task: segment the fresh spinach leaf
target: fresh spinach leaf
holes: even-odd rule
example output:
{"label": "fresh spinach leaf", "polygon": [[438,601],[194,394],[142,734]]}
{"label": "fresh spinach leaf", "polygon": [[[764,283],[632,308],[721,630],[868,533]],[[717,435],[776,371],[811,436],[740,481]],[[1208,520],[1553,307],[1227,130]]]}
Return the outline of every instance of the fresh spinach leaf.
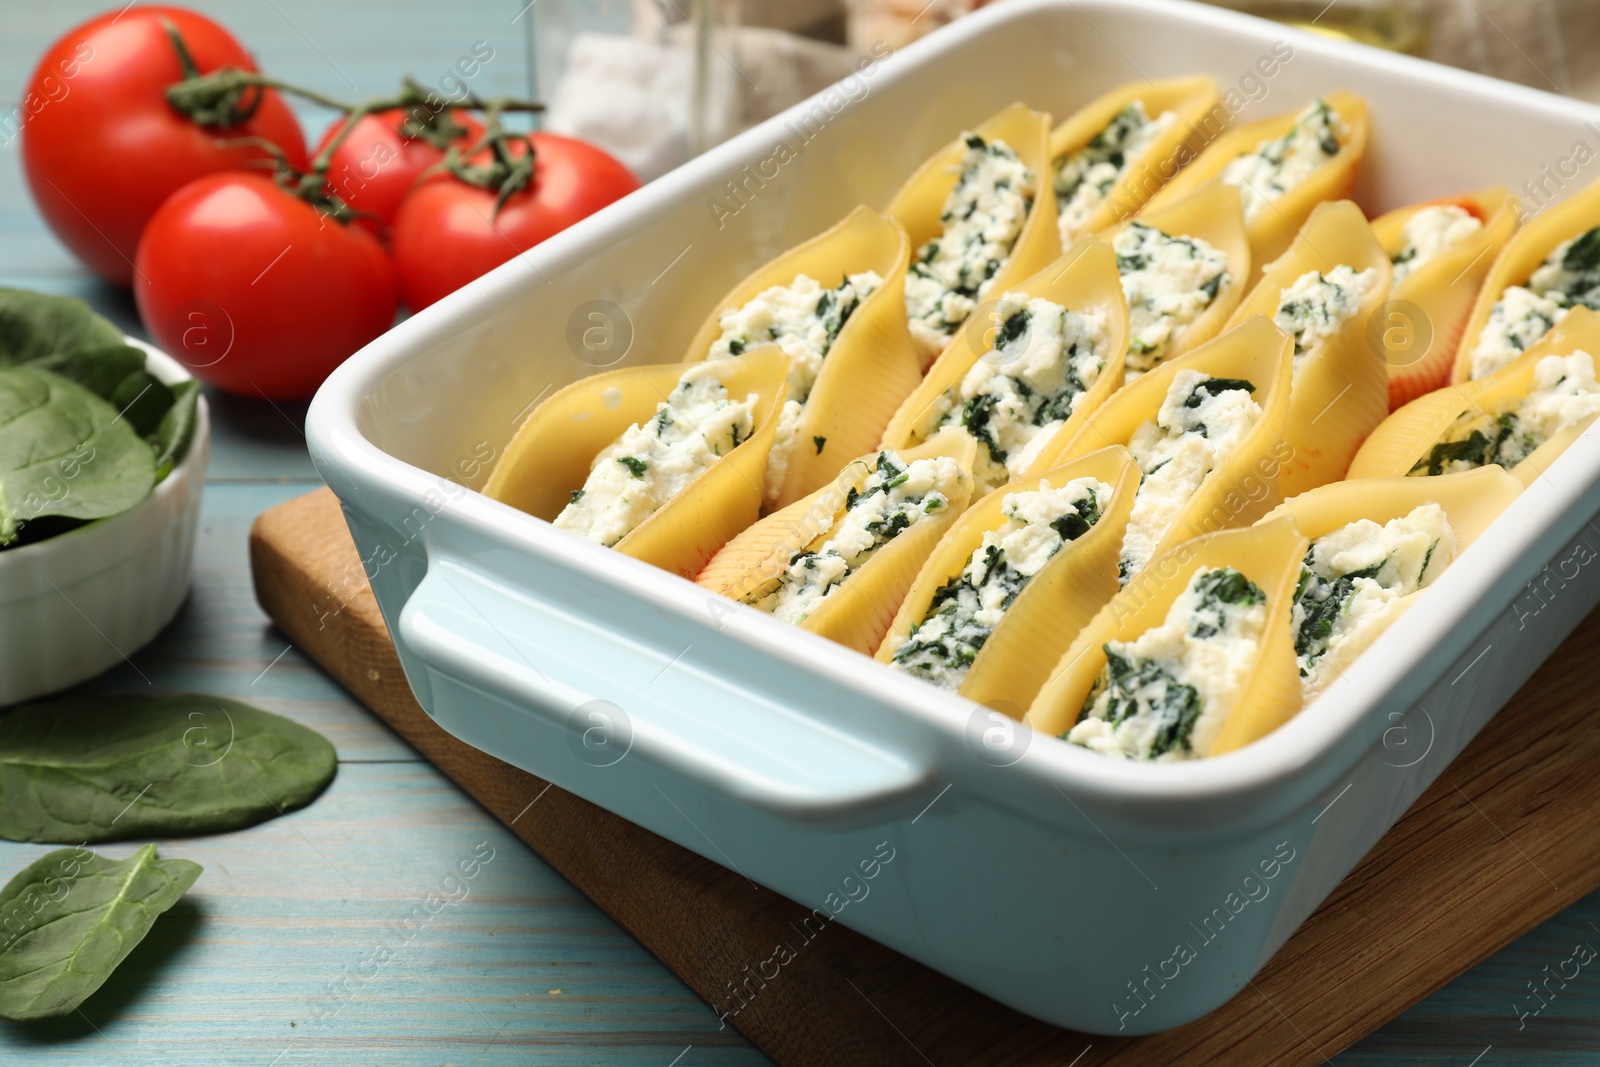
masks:
{"label": "fresh spinach leaf", "polygon": [[155,457],[152,448],[109,403],[75,383],[52,372],[26,367],[0,367],[0,548],[16,540],[24,524],[38,517],[58,517],[86,521],[122,513],[140,502],[154,485]]}
{"label": "fresh spinach leaf", "polygon": [[0,941],[0,1016],[15,1020],[48,1018],[72,1012],[105,982],[112,972],[146,935],[158,917],[173,906],[202,873],[202,866],[184,859],[157,859],[155,845],[147,844],[126,860],[110,860],[78,847],[49,852],[14,876],[0,892],[0,916],[5,916]]}
{"label": "fresh spinach leaf", "polygon": [[174,466],[184,458],[195,431],[199,398],[201,392],[199,380],[189,379],[175,384],[169,389],[174,400],[164,413],[150,438],[156,457],[156,482],[163,480]]}
{"label": "fresh spinach leaf", "polygon": [[0,287],[0,365],[20,365],[68,354],[78,350],[125,346],[122,333],[115,325],[93,312],[84,302],[71,298]]}
{"label": "fresh spinach leaf", "polygon": [[63,843],[216,832],[252,825],[311,802],[335,775],[335,749],[322,735],[287,719],[237,701],[197,694],[174,697],[89,695],[61,698],[21,706],[0,718],[0,836],[9,840]]}
{"label": "fresh spinach leaf", "polygon": [[140,436],[148,438],[155,453],[159,481],[183,455],[194,428],[194,413],[200,385],[193,378],[169,387],[148,371],[145,351],[125,342],[119,329],[79,300],[0,287],[0,367],[21,366],[51,371],[76,383],[110,403]]}

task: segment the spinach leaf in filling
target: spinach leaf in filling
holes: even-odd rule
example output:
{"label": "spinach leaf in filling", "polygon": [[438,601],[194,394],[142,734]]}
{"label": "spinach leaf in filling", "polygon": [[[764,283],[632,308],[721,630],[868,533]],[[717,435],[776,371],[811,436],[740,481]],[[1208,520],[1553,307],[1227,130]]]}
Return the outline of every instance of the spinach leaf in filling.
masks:
{"label": "spinach leaf in filling", "polygon": [[1154,661],[1120,655],[1108,644],[1103,646],[1108,663],[1085,702],[1078,721],[1083,721],[1102,694],[1107,694],[1104,718],[1114,726],[1135,716],[1153,718],[1158,724],[1146,756],[1152,759],[1171,751],[1187,750],[1194,726],[1202,711],[1202,704],[1196,688],[1179,682],[1161,665]]}

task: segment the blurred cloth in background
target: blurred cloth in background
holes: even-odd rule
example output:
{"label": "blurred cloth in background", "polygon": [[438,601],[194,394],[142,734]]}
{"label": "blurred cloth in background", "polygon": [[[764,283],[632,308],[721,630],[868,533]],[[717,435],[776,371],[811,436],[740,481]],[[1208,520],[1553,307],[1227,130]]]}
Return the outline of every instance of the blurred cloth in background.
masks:
{"label": "blurred cloth in background", "polygon": [[[874,45],[899,47],[993,0],[543,0],[532,8],[537,95],[551,104],[544,128],[592,140],[611,151],[646,181],[844,77]],[[1347,37],[1553,92],[1600,102],[1600,0],[1257,0],[1217,0],[1219,5],[1271,17],[1331,36]]]}

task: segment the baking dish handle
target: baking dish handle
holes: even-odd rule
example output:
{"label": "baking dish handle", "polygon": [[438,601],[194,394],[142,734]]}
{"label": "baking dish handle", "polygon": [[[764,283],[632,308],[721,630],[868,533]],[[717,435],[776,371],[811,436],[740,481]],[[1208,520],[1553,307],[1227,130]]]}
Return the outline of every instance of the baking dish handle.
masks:
{"label": "baking dish handle", "polygon": [[[453,559],[436,557],[398,617],[397,641],[419,700],[442,727],[466,742],[605,806],[620,787],[633,791],[644,783],[628,770],[649,767],[652,778],[676,779],[798,821],[867,824],[898,816],[932,780],[914,761],[850,735],[771,698],[774,693],[815,695],[798,670],[792,684],[778,677],[757,688],[740,682],[738,670],[703,668],[704,659],[734,653],[736,646],[702,650],[705,658],[689,656],[679,620],[656,620],[657,631],[621,633],[543,600],[529,598]],[[696,645],[719,639],[696,635]]]}

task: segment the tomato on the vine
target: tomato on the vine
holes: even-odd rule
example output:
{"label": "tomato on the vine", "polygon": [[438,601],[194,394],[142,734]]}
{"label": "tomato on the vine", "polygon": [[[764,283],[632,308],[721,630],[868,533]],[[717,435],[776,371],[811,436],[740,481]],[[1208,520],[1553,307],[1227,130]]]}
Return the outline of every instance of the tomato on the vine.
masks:
{"label": "tomato on the vine", "polygon": [[[592,144],[562,136],[537,132],[528,135],[535,155],[531,182],[508,196],[496,211],[499,193],[443,171],[423,179],[403,201],[393,229],[392,246],[405,302],[416,311],[639,187],[637,179],[622,163]],[[519,157],[527,151],[520,137],[510,141],[511,152]],[[487,149],[467,161],[480,165],[489,158]]]}
{"label": "tomato on the vine", "polygon": [[307,398],[340,362],[390,327],[398,305],[398,288],[393,266],[378,241],[363,229],[343,223],[262,175],[238,172],[202,177],[172,195],[151,218],[137,251],[135,295],[141,318],[155,341],[206,381],[226,391],[276,400]]}
{"label": "tomato on the vine", "polygon": [[[431,114],[423,104],[408,108],[394,108],[363,116],[332,151],[326,175],[331,191],[359,215],[357,223],[378,236],[386,236],[393,225],[403,199],[423,173],[444,159],[446,147],[453,145],[468,149],[483,133],[483,125],[466,112],[453,109]],[[343,121],[334,122],[311,154],[317,157],[343,128]]]}
{"label": "tomato on the vine", "polygon": [[271,159],[261,147],[218,143],[254,136],[277,144],[293,167],[306,166],[304,138],[293,114],[275,90],[257,88],[243,101],[249,117],[226,126],[202,126],[173,107],[165,91],[185,78],[185,68],[167,28],[176,29],[201,74],[228,66],[255,71],[251,55],[223,28],[208,18],[178,7],[127,7],[92,19],[63,35],[41,58],[24,97],[26,117],[22,129],[22,156],[29,187],[49,226],[74,254],[105,279],[124,286],[131,282],[135,254],[144,225],[167,197],[198,177]]}

